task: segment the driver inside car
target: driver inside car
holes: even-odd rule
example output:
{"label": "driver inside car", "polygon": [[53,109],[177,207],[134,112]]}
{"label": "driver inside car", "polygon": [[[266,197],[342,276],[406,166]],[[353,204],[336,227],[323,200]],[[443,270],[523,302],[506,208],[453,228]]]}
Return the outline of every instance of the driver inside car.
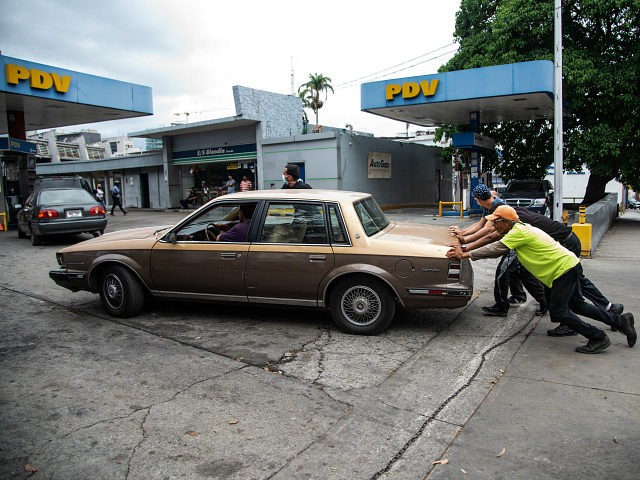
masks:
{"label": "driver inside car", "polygon": [[250,222],[255,206],[250,204],[243,204],[239,206],[238,214],[239,222],[226,231],[220,233],[216,236],[216,240],[230,242],[246,242],[248,237]]}

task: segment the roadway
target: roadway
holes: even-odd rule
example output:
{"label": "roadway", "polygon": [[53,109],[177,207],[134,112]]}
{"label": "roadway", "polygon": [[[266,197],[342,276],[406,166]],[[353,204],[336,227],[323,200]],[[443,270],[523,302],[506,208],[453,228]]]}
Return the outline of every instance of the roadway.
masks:
{"label": "roadway", "polygon": [[[635,479],[640,465],[640,357],[620,333],[609,332],[613,345],[598,356],[574,353],[582,338],[548,338],[549,318],[533,316],[536,306],[531,300],[512,310],[507,318],[483,316],[480,307],[491,304],[495,260],[475,261],[475,295],[465,309],[401,313],[385,333],[371,337],[345,335],[336,329],[326,313],[310,310],[200,304],[150,302],[139,316],[125,320],[110,318],[101,308],[98,296],[84,292],[72,293],[52,283],[47,272],[56,267],[55,250],[80,237],[57,240],[35,248],[12,231],[0,233],[0,326],[0,403],[0,478],[102,479],[197,478],[251,479],[447,479],[452,478],[569,479],[602,478]],[[612,300],[625,304],[625,311],[640,312],[636,275],[631,267],[639,264],[640,213],[628,211],[615,222],[590,259],[583,260],[585,272]],[[130,215],[110,217],[108,231],[138,226],[175,223],[185,212],[130,211]],[[386,212],[393,219],[450,225],[460,220],[454,217],[437,218],[431,210],[411,209]]]}

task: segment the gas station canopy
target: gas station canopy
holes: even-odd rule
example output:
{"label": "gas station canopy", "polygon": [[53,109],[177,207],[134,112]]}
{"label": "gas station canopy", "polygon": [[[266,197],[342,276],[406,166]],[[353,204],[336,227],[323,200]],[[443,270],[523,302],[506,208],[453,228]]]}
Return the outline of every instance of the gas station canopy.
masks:
{"label": "gas station canopy", "polygon": [[24,129],[28,131],[142,116],[153,115],[152,98],[152,89],[148,87],[86,74],[0,55],[0,134],[8,134],[11,115],[24,117]]}
{"label": "gas station canopy", "polygon": [[395,120],[423,126],[435,126],[445,124],[469,124],[471,112],[478,112],[480,123],[553,118],[554,67],[552,61],[534,61],[502,65],[367,83],[361,85],[361,110]]}

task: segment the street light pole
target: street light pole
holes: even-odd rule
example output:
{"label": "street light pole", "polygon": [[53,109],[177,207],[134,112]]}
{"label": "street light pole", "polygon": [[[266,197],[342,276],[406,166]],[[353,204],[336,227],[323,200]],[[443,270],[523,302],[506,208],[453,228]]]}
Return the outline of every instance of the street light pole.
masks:
{"label": "street light pole", "polygon": [[563,205],[563,191],[562,187],[563,179],[563,120],[562,116],[563,112],[562,75],[562,39],[561,0],[554,0],[554,110],[554,195],[553,218],[558,221],[562,219]]}

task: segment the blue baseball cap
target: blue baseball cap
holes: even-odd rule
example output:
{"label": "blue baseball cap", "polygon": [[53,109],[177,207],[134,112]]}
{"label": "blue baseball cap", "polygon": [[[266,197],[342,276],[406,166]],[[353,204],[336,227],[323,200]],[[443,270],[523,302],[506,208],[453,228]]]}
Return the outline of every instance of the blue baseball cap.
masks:
{"label": "blue baseball cap", "polygon": [[491,197],[491,193],[488,187],[484,184],[478,184],[473,190],[472,192],[472,196],[477,199],[482,200],[487,200]]}

